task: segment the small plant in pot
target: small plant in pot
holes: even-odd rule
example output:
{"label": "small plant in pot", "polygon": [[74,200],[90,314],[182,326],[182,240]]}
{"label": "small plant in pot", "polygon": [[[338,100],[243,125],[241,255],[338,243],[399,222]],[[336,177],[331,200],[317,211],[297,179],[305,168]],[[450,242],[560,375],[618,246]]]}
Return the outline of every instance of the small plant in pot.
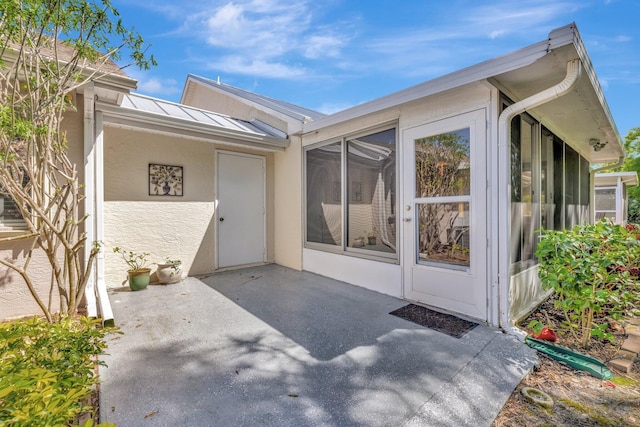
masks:
{"label": "small plant in pot", "polygon": [[182,261],[166,258],[163,263],[158,263],[156,272],[158,280],[161,284],[170,284],[178,282],[182,279]]}
{"label": "small plant in pot", "polygon": [[375,227],[374,230],[367,233],[367,241],[368,245],[376,245],[376,240]]}
{"label": "small plant in pot", "polygon": [[148,267],[149,263],[148,258],[151,254],[147,253],[138,253],[131,251],[126,251],[119,247],[114,247],[113,252],[118,253],[122,256],[123,259],[129,267],[128,276],[129,285],[132,291],[136,291],[141,290],[147,287],[150,281],[151,269]]}

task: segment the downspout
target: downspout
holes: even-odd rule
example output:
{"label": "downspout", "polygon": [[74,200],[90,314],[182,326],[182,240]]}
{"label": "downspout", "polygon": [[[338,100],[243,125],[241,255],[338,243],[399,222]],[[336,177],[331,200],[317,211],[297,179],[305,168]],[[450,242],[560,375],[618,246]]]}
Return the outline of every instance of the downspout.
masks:
{"label": "downspout", "polygon": [[[104,138],[103,115],[102,111],[96,111],[95,116],[95,127],[96,131],[95,140],[95,212],[95,218],[94,223],[97,242],[104,242]],[[99,313],[105,326],[114,326],[114,318],[107,291],[104,271],[105,267],[105,257],[104,250],[101,250],[96,257],[95,270],[96,283]]]}
{"label": "downspout", "polygon": [[[84,87],[83,102],[83,133],[84,163],[84,212],[87,217],[84,223],[86,240],[84,250],[85,261],[89,258],[92,244],[95,240],[94,215],[94,179],[95,175],[94,130],[95,123],[94,118],[95,104],[94,93],[94,83],[90,82]],[[85,292],[85,297],[87,305],[87,316],[93,318],[97,317],[96,291],[95,284],[95,275],[92,273],[87,282]]]}
{"label": "downspout", "polygon": [[511,192],[510,175],[511,167],[510,154],[511,136],[511,120],[517,115],[558,98],[568,93],[581,76],[581,63],[578,58],[567,62],[567,72],[563,81],[549,88],[513,104],[504,110],[500,115],[498,122],[498,216],[503,227],[498,228],[498,271],[499,319],[500,327],[509,334],[514,335],[520,340],[524,340],[526,333],[513,325],[509,317],[509,301],[510,279],[509,271],[510,263],[510,243],[511,225],[510,204]]}
{"label": "downspout", "polygon": [[[103,183],[104,179],[103,156],[103,136],[102,113],[95,110],[95,91],[93,81],[84,88],[84,153],[85,157],[84,174],[84,187],[85,191],[84,210],[88,216],[85,222],[85,233],[86,237],[84,255],[86,261],[89,257],[94,242],[102,242],[104,237],[104,229],[103,206],[104,196]],[[113,324],[113,315],[106,290],[104,275],[104,254],[101,249],[96,258],[93,271],[87,282],[85,293],[87,305],[87,316],[94,318],[100,317],[105,325]]]}

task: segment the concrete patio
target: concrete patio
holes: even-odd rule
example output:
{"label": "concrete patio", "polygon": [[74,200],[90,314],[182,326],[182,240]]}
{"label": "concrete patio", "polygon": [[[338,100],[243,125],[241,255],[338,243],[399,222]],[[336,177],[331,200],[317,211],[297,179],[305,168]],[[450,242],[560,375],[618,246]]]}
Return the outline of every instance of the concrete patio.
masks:
{"label": "concrete patio", "polygon": [[479,325],[458,339],[387,314],[408,302],[319,276],[274,265],[222,272],[202,279],[190,278],[173,285],[149,287],[136,293],[124,288],[110,291],[116,322],[125,334],[110,336],[108,354],[102,357],[108,368],[101,367],[102,385],[100,395],[101,420],[125,426],[430,426],[489,426],[517,384],[538,360],[533,350],[497,329]]}

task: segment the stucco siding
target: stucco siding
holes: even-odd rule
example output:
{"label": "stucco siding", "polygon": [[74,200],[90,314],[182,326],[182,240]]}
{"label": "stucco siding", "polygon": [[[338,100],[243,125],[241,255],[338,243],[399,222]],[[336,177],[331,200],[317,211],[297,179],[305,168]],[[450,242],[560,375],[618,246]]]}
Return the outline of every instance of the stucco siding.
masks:
{"label": "stucco siding", "polygon": [[[325,128],[303,136],[303,146],[311,146],[317,143],[337,141],[341,138],[385,125],[396,125],[398,138],[396,143],[398,164],[397,169],[398,189],[397,208],[400,213],[403,202],[403,185],[411,185],[404,181],[404,172],[402,163],[404,146],[403,131],[410,128],[434,122],[479,109],[489,110],[491,104],[492,88],[484,82],[479,82],[398,106],[366,116]],[[413,254],[406,254],[400,249],[397,261],[391,263],[387,257],[376,260],[362,258],[371,258],[370,253],[361,258],[352,253],[336,254],[308,248],[303,251],[303,269],[387,294],[400,297],[404,296],[403,280],[410,280],[402,275],[402,266],[406,263],[411,263]],[[398,239],[397,248],[403,248],[404,228],[398,219]],[[481,227],[488,227],[487,217]],[[333,232],[339,236],[341,230],[337,229]],[[487,276],[486,285],[489,290],[489,280]],[[341,211],[336,211],[335,215],[341,215]],[[488,135],[486,143],[490,143]],[[325,217],[331,216],[325,212]],[[350,222],[349,227],[355,225]]]}
{"label": "stucco siding", "polygon": [[[229,146],[217,146],[212,142],[181,138],[130,129],[105,127],[105,202],[104,207],[105,229],[105,277],[108,288],[122,286],[126,279],[126,265],[119,255],[113,253],[113,247],[118,246],[128,250],[150,253],[151,262],[160,262],[166,257],[183,260],[184,272],[190,275],[209,274],[216,270],[216,241],[215,230],[216,182],[215,153],[218,148],[230,152]],[[149,163],[183,166],[183,196],[150,196],[148,188],[149,183],[148,168]],[[234,150],[266,157],[267,232],[267,261],[274,261],[274,163],[273,154],[248,150]]]}
{"label": "stucco siding", "polygon": [[192,85],[192,89],[189,90],[186,104],[195,107],[210,111],[224,114],[241,120],[250,121],[257,119],[287,133],[288,125],[286,121],[258,108],[253,107],[232,97],[231,95],[213,90],[201,85]]}
{"label": "stucco siding", "polygon": [[[39,307],[29,291],[22,277],[5,266],[0,266],[0,320],[10,318],[32,315],[39,315],[43,312]],[[50,264],[44,252],[39,250],[34,250],[27,272],[30,279],[33,283],[37,293],[45,305],[50,305],[53,312],[59,311],[59,301],[57,288],[52,291],[50,299],[51,273]],[[83,127],[82,114],[77,112],[82,110],[82,102],[79,102],[78,111],[70,111],[65,114],[62,124],[62,130],[66,132],[69,149],[68,154],[71,161],[76,163],[78,167],[80,182],[83,182]],[[0,243],[0,258],[15,263],[22,267],[26,254],[30,247],[32,239]],[[0,229],[0,238],[18,236],[21,232],[4,229]]]}
{"label": "stucco siding", "polygon": [[302,270],[302,186],[301,144],[299,137],[292,137],[291,146],[285,151],[275,153],[275,196],[274,200],[275,214],[275,262],[281,265],[298,270]]}

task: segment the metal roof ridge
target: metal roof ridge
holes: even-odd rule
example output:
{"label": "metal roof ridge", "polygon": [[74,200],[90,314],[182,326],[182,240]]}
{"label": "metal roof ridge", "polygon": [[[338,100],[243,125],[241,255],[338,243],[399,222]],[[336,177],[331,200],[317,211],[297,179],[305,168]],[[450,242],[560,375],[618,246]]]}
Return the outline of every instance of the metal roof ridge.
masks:
{"label": "metal roof ridge", "polygon": [[193,74],[188,74],[187,79],[187,84],[190,78],[212,87],[216,87],[242,99],[254,102],[298,120],[302,122],[312,121],[325,116],[323,113],[282,100],[270,97],[233,86],[204,77]]}

